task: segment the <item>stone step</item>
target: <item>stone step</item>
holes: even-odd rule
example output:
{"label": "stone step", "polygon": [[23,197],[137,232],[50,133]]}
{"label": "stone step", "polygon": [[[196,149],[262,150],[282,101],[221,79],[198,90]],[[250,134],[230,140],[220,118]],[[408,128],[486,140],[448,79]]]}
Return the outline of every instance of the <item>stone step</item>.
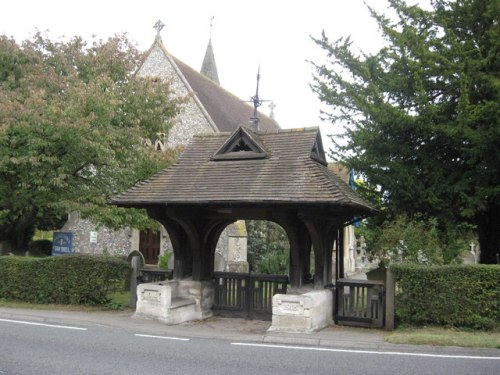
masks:
{"label": "stone step", "polygon": [[194,298],[174,297],[171,301],[170,309],[175,309],[191,305],[196,305],[196,301]]}

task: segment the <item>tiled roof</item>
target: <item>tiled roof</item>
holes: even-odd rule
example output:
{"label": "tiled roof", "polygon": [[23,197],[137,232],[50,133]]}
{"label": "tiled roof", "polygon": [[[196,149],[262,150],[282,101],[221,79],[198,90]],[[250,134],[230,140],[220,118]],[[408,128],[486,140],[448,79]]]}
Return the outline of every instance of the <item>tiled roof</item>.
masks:
{"label": "tiled roof", "polygon": [[[325,164],[311,157],[311,152],[320,138],[318,128],[283,130],[256,134],[244,129],[253,139],[265,148],[267,157],[251,158],[233,158],[214,160],[214,156],[226,144],[231,134],[225,133],[195,136],[175,165],[165,170],[148,180],[139,184],[117,197],[112,203],[123,206],[145,206],[153,204],[279,204],[303,205],[318,204],[331,208],[340,206],[351,209],[357,213],[366,213],[371,211],[371,207],[358,196],[336,175],[329,170]],[[232,136],[242,131],[238,129]]]}

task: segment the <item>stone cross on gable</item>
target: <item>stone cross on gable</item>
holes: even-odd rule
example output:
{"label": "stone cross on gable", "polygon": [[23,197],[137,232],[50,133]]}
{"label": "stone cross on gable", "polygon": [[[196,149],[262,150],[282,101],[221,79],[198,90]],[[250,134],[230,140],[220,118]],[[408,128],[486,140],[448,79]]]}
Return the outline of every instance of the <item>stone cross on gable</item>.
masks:
{"label": "stone cross on gable", "polygon": [[274,119],[274,110],[276,107],[276,105],[272,100],[268,107],[270,108],[269,118]]}
{"label": "stone cross on gable", "polygon": [[161,29],[162,30],[165,25],[161,20],[158,20],[154,25],[154,27],[153,28],[157,30],[157,36],[161,35],[160,34]]}

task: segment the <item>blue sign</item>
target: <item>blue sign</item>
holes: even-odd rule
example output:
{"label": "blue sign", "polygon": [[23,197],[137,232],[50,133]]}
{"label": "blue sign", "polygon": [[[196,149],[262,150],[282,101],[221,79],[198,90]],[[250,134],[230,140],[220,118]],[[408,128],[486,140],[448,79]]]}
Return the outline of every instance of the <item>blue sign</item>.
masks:
{"label": "blue sign", "polygon": [[53,236],[52,255],[63,255],[72,253],[72,248],[73,232],[53,232]]}

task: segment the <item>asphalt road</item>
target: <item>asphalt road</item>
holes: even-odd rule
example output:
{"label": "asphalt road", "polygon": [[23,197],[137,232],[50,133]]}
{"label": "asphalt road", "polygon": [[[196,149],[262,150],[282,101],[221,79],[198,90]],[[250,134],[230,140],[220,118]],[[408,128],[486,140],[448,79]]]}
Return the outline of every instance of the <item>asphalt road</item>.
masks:
{"label": "asphalt road", "polygon": [[8,319],[0,319],[0,375],[115,374],[261,374],[385,374],[448,374],[459,375],[500,374],[500,357],[482,356],[475,353],[471,355],[460,355],[432,353],[361,350],[307,346],[278,345],[215,339],[157,336],[97,325],[80,326],[58,325]]}

